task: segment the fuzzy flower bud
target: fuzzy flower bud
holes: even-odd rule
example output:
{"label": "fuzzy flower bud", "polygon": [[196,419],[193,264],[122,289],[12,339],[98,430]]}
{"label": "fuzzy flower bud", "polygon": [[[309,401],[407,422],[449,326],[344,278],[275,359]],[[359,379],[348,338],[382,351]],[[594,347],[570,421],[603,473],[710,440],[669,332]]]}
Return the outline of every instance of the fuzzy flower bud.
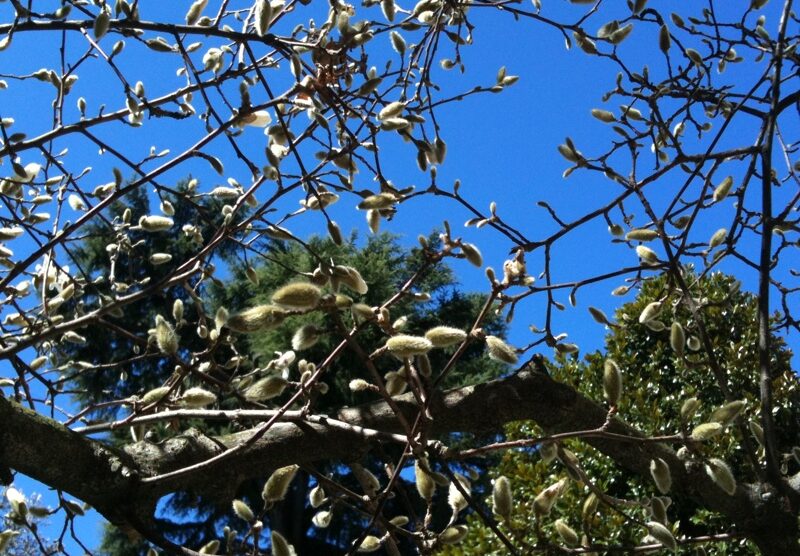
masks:
{"label": "fuzzy flower bud", "polygon": [[282,287],[275,292],[272,297],[273,303],[287,309],[298,310],[306,310],[315,308],[320,300],[321,294],[321,290],[316,286],[312,284],[304,282],[295,282]]}
{"label": "fuzzy flower bud", "polygon": [[158,232],[168,230],[174,226],[174,220],[168,217],[158,215],[142,216],[139,221],[139,226],[144,230],[148,232]]}
{"label": "fuzzy flower bud", "polygon": [[445,326],[438,326],[429,330],[425,333],[425,337],[432,343],[434,347],[439,348],[446,347],[463,342],[467,338],[467,333],[461,329]]}
{"label": "fuzzy flower bud", "polygon": [[515,350],[498,337],[489,335],[485,339],[488,353],[490,358],[508,364],[516,364],[518,360]]}
{"label": "fuzzy flower bud", "polygon": [[287,315],[286,311],[279,307],[272,305],[259,305],[241,312],[229,318],[226,324],[232,331],[243,333],[251,333],[274,328],[282,324]]}
{"label": "fuzzy flower bud", "polygon": [[660,492],[665,494],[670,491],[671,483],[671,473],[668,465],[662,458],[657,458],[650,461],[650,472],[657,487]]}
{"label": "fuzzy flower bud", "polygon": [[493,493],[493,508],[494,512],[502,517],[506,522],[510,522],[513,505],[513,497],[510,482],[506,477],[502,476],[494,480]]}
{"label": "fuzzy flower bud", "polygon": [[245,391],[244,396],[248,401],[264,401],[279,396],[286,387],[288,383],[286,379],[278,376],[269,376],[258,381],[251,386]]}
{"label": "fuzzy flower bud", "polygon": [[262,499],[268,504],[285,499],[288,489],[299,468],[296,464],[280,468],[274,471],[265,484],[262,491]]}
{"label": "fuzzy flower bud", "polygon": [[386,346],[391,353],[400,357],[409,357],[414,355],[423,354],[433,348],[432,342],[428,338],[406,335],[397,335],[387,339]]}
{"label": "fuzzy flower bud", "polygon": [[213,404],[217,399],[216,395],[204,389],[197,387],[193,387],[184,392],[180,399],[183,406],[190,408],[201,408]]}
{"label": "fuzzy flower bud", "polygon": [[156,320],[156,332],[155,336],[157,345],[160,351],[165,354],[172,355],[176,353],[179,346],[178,341],[178,337],[173,328],[161,315],[157,315]]}

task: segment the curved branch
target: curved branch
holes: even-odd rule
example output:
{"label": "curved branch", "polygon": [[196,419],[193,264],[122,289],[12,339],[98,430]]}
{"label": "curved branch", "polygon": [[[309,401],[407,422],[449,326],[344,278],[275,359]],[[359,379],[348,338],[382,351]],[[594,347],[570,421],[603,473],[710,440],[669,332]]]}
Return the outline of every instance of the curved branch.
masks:
{"label": "curved branch", "polygon": [[[221,452],[248,441],[251,431],[210,438],[193,429],[160,443],[138,442],[119,452],[4,398],[0,398],[0,419],[4,424],[0,438],[5,449],[4,464],[43,482],[66,491],[90,503],[112,520],[151,509],[156,499],[173,491],[190,490],[220,501],[232,498],[239,483],[248,478],[265,476],[274,468],[323,460],[356,460],[384,437],[371,431],[402,434],[402,427],[393,410],[383,401],[340,410],[334,421],[280,422],[223,465],[199,467],[195,472],[145,486],[137,478],[152,477],[205,461]],[[523,371],[506,378],[444,392],[431,400],[432,432],[439,435],[452,432],[485,433],[498,431],[508,422],[531,419],[551,434],[602,427],[607,420],[607,410],[571,387],[540,373]],[[742,533],[751,536],[765,554],[799,554],[796,516],[775,497],[764,496],[757,485],[739,484],[733,496],[728,495],[708,477],[700,461],[682,461],[670,447],[660,443],[634,441],[645,436],[616,417],[608,422],[607,432],[626,437],[592,437],[584,440],[624,468],[648,478],[650,461],[660,457],[671,467],[673,492],[686,495],[727,516]],[[396,405],[410,421],[419,410],[411,393],[393,398]]]}

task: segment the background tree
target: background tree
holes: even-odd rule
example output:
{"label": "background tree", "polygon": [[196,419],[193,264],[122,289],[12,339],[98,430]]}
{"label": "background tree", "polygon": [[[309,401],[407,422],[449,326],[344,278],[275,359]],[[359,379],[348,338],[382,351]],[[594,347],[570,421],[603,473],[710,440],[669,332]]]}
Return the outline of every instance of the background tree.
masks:
{"label": "background tree", "polygon": [[[308,496],[317,537],[353,552],[429,553],[463,540],[469,508],[512,555],[530,551],[524,538],[511,537],[482,506],[481,470],[468,462],[478,454],[497,457],[518,445],[493,437],[509,422],[533,421],[542,436],[521,440],[539,451],[570,437],[552,482],[534,501],[535,511],[547,515],[559,496],[596,483],[597,498],[631,496],[622,523],[584,541],[555,521],[569,551],[660,550],[746,539],[765,555],[797,555],[800,475],[785,455],[798,452],[782,421],[795,414],[779,336],[796,334],[798,218],[798,21],[792,0],[677,6],[639,0],[622,3],[421,0],[411,8],[390,0],[324,4],[278,0],[199,0],[183,3],[0,1],[1,94],[0,265],[0,369],[0,481],[20,485],[30,477],[53,489],[53,518],[76,538],[72,499],[89,504],[121,531],[168,553],[290,554],[297,535],[278,510],[312,477],[319,487]],[[656,342],[653,354],[687,381],[679,386],[703,399],[702,424],[675,422],[676,405],[660,392],[656,419],[622,396],[625,380],[638,372],[611,359],[590,363],[585,386],[573,372],[550,376],[542,357],[553,349],[565,364],[580,350],[584,302],[612,309],[605,296],[610,288],[620,297],[640,290],[653,298],[634,320],[618,320],[620,343],[609,348],[632,367],[651,364],[624,342],[660,325],[669,330],[670,357]],[[738,291],[701,296],[696,289],[717,270],[728,271],[755,293],[756,341],[735,354],[717,341],[716,311],[743,312]],[[345,244],[342,231],[356,226],[421,233],[420,248],[385,285],[392,263],[377,264]],[[532,98],[513,106],[518,80],[498,54],[517,32],[529,39],[510,62],[549,86],[564,82],[563,98],[594,89],[591,126],[571,114],[591,110]],[[443,260],[468,277],[465,261],[481,268],[481,298],[410,308],[435,285]],[[703,526],[632,512],[658,499],[626,484],[649,485],[652,467],[660,487]],[[208,287],[249,273],[252,281],[264,266],[275,279],[264,292]],[[206,516],[161,512],[164,500],[227,511],[226,528]],[[511,519],[513,485],[499,478],[492,487],[494,513]],[[567,163],[568,190],[556,187],[542,145]],[[757,370],[738,379],[733,361],[757,354]],[[457,386],[466,367],[483,377],[477,385]],[[495,319],[517,324],[506,339],[492,326]],[[359,516],[351,529],[329,527],[342,515]],[[492,29],[491,51],[481,50],[481,32]],[[555,127],[570,134],[559,146],[549,132]],[[714,399],[726,404],[722,413],[706,416]],[[503,117],[487,118],[490,105],[504,109]],[[326,234],[341,250],[311,238]],[[590,318],[608,320],[596,307]]]}
{"label": "background tree", "polygon": [[[233,267],[230,279],[212,281],[208,287],[194,287],[192,294],[208,291],[207,302],[202,305],[203,314],[211,316],[221,307],[233,313],[255,304],[268,303],[272,293],[282,285],[302,277],[305,269],[313,269],[315,259],[333,259],[351,267],[364,269],[364,279],[374,286],[359,301],[371,306],[390,296],[423,260],[419,250],[404,251],[395,238],[385,233],[369,237],[360,250],[355,236],[338,246],[333,240],[314,237],[303,243],[271,239],[258,249],[270,255],[256,266]],[[220,350],[207,372],[214,377],[251,380],[253,375],[281,358],[289,345],[297,351],[285,373],[297,374],[297,359],[317,361],[334,348],[329,339],[345,324],[343,319],[324,315],[305,315],[288,318],[284,327],[238,338],[231,350]],[[313,528],[311,519],[318,511],[307,503],[309,492],[316,482],[303,470],[284,500],[269,511],[270,523],[279,528],[298,550],[319,553],[345,549],[347,544],[336,546],[364,527],[360,515],[341,507],[329,527],[323,529]],[[401,319],[394,324],[405,332],[421,334],[437,325],[446,314],[449,323],[462,329],[469,326],[480,310],[481,296],[459,291],[452,270],[441,262],[416,284],[426,294],[406,299],[396,307]],[[228,504],[198,503],[198,496],[188,492],[175,494],[167,503],[158,523],[161,533],[177,543],[200,547],[218,537],[224,526],[237,527]],[[86,372],[78,373],[70,379],[87,402],[101,403],[111,390],[119,398],[142,394],[167,381],[174,370],[168,366],[151,364],[160,358],[132,361],[124,379],[111,384],[96,384],[109,376]],[[363,394],[355,393],[348,387],[351,380],[362,377],[357,354],[344,354],[335,364],[330,392],[319,399],[318,410],[326,414],[344,405],[356,405]],[[78,257],[87,276],[107,275],[110,261],[141,276],[154,274],[127,259],[109,258],[103,235],[98,229],[80,248]],[[164,293],[164,302],[140,307],[138,312],[125,312],[115,320],[116,327],[133,331],[151,325],[158,314],[171,314],[176,299],[192,307],[193,299],[178,288]],[[481,382],[500,376],[503,366],[483,360],[480,346],[471,346],[460,361],[458,376],[448,377],[448,387]],[[140,540],[132,544],[130,536],[111,527],[106,533],[102,550],[111,554],[145,554],[148,546]],[[82,344],[61,356],[73,366],[75,361],[86,361],[85,368],[116,359]],[[164,244],[146,235],[130,239],[144,252],[164,252],[180,259],[182,244]],[[308,325],[316,326],[315,334],[320,336],[315,345],[298,350],[292,338],[297,330]],[[263,482],[252,481],[239,490],[239,496],[253,504],[260,499]],[[171,435],[169,428],[158,427],[136,431],[153,443]],[[231,433],[237,426],[194,423],[207,434]],[[120,407],[111,408],[101,405],[92,417],[120,416]],[[506,327],[495,318],[487,322],[487,330],[502,336]],[[129,430],[114,431],[115,442],[121,446],[130,442]],[[89,335],[98,339],[110,336],[102,325],[89,330]],[[442,366],[446,363],[446,353],[431,354],[431,365]],[[381,374],[396,372],[397,366],[388,361],[381,365]],[[174,216],[179,227],[192,220],[191,214]],[[111,340],[108,344],[124,353],[130,353],[130,345],[116,347]],[[377,474],[381,459],[367,462]],[[235,407],[236,400],[222,400],[221,407]],[[380,339],[365,333],[366,342],[373,344]],[[318,469],[323,474],[335,473],[335,467]],[[143,212],[148,212],[147,199],[140,199]],[[435,246],[439,240],[435,234],[426,241]],[[222,257],[233,258],[230,252]]]}
{"label": "background tree", "polygon": [[[560,357],[548,366],[554,378],[574,386],[580,392],[597,400],[604,397],[602,378],[607,360],[613,360],[623,372],[623,387],[618,409],[620,416],[650,436],[658,436],[668,431],[682,431],[688,435],[700,423],[720,421],[731,427],[730,433],[716,437],[706,450],[699,447],[694,456],[722,457],[738,480],[755,480],[761,470],[752,462],[763,453],[762,434],[758,420],[759,393],[751,378],[757,363],[756,297],[741,290],[741,285],[733,278],[718,272],[702,277],[692,273],[687,278],[696,297],[705,300],[701,318],[717,358],[726,368],[732,390],[744,404],[734,424],[719,409],[726,406],[726,399],[714,386],[714,377],[697,345],[696,329],[699,322],[682,307],[666,307],[655,317],[640,324],[639,317],[668,287],[667,275],[646,283],[634,301],[624,304],[608,321],[597,315],[608,330],[604,351],[587,354],[583,361],[571,356]],[[711,537],[724,528],[724,518],[696,504],[689,496],[672,497],[668,487],[663,492],[653,478],[619,472],[601,453],[586,444],[569,439],[530,451],[531,438],[547,436],[534,422],[519,422],[505,426],[506,439],[529,447],[507,452],[491,473],[496,479],[504,475],[513,486],[514,512],[502,528],[528,546],[556,546],[565,542],[554,523],[560,519],[581,536],[624,546],[635,546],[641,536],[629,526],[627,515],[644,522],[654,519],[671,528],[680,524],[680,529],[693,537]],[[800,445],[800,392],[797,379],[790,366],[791,353],[780,336],[772,336],[774,381],[777,412],[775,416],[782,446]],[[534,499],[551,484],[564,465],[554,454],[558,446],[574,452],[591,484],[574,486],[564,493],[548,517],[536,515]],[[458,547],[444,549],[442,553],[475,554],[501,553],[506,549],[474,513],[468,520],[470,532]],[[752,554],[757,548],[745,538],[735,536],[714,545],[715,554]],[[678,359],[671,343],[671,322],[686,322],[687,347]],[[791,452],[781,454],[782,465],[788,474],[796,473],[800,465]],[[683,551],[690,553],[695,549],[687,546]]]}

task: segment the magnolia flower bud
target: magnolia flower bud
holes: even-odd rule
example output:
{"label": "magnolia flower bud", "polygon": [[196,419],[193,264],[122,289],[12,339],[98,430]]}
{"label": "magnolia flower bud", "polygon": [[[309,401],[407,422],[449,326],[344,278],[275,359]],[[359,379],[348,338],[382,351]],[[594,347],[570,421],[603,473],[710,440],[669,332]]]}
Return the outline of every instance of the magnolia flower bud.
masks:
{"label": "magnolia flower bud", "polygon": [[286,379],[278,376],[269,376],[258,381],[251,386],[245,391],[244,396],[248,401],[264,401],[279,396],[286,387],[288,383]]}
{"label": "magnolia flower bud", "polygon": [[626,235],[626,240],[633,241],[651,241],[659,236],[658,232],[655,230],[641,228],[630,230]]}
{"label": "magnolia flower bud", "polygon": [[228,328],[236,332],[245,333],[251,333],[273,328],[279,326],[287,316],[287,312],[282,308],[272,305],[259,305],[246,310],[228,318],[227,323]]}
{"label": "magnolia flower bud", "polygon": [[140,400],[141,404],[146,406],[151,404],[157,402],[161,401],[169,392],[170,388],[166,386],[162,386],[150,390],[144,394]]}
{"label": "magnolia flower bud", "polygon": [[448,527],[437,537],[442,544],[456,544],[462,541],[466,536],[468,532],[468,526],[461,524]]}
{"label": "magnolia flower bud", "polygon": [[644,309],[640,314],[639,319],[639,323],[643,324],[648,321],[653,320],[660,312],[662,304],[661,302],[650,302]]}
{"label": "magnolia flower bud", "polygon": [[553,506],[563,491],[566,485],[567,479],[563,479],[549,486],[536,496],[533,503],[535,513],[540,516],[547,515],[549,514]]}
{"label": "magnolia flower bud", "polygon": [[314,508],[318,508],[325,502],[326,496],[324,489],[319,485],[314,486],[309,493],[309,501],[310,505]]}
{"label": "magnolia flower bud", "polygon": [[341,283],[362,296],[368,292],[368,286],[358,270],[352,267],[340,265],[336,265],[334,268],[334,277],[338,279]]}
{"label": "magnolia flower bud", "polygon": [[671,324],[670,339],[670,343],[673,350],[679,357],[683,357],[686,340],[683,328],[679,322],[676,321]]}
{"label": "magnolia flower bud", "polygon": [[362,200],[362,202],[358,204],[357,208],[363,210],[372,210],[370,209],[378,210],[390,208],[398,201],[393,194],[387,193],[381,193],[379,194],[369,196]]}
{"label": "magnolia flower bud", "polygon": [[354,379],[349,382],[349,389],[353,392],[358,392],[368,390],[370,385],[366,380],[362,379]]}
{"label": "magnolia flower bud", "polygon": [[467,260],[472,264],[477,267],[481,267],[483,262],[481,254],[479,250],[475,245],[468,243],[461,243],[461,250]]}
{"label": "magnolia flower bud", "polygon": [[494,512],[504,518],[506,522],[510,522],[513,505],[513,497],[510,482],[506,477],[500,476],[494,481],[493,492],[493,508]]}
{"label": "magnolia flower bud", "polygon": [[167,253],[155,253],[149,256],[149,261],[153,266],[157,266],[168,263],[173,259],[172,255]]}
{"label": "magnolia flower bud", "polygon": [[174,220],[168,217],[158,215],[142,216],[139,221],[139,226],[144,230],[148,232],[158,232],[168,230],[174,226]]}
{"label": "magnolia flower bud", "polygon": [[724,460],[716,458],[710,458],[706,464],[706,471],[713,481],[728,494],[732,496],[736,491],[736,481],[730,469]]}
{"label": "magnolia flower bud", "polygon": [[217,396],[213,393],[199,387],[193,387],[186,390],[180,398],[180,402],[185,406],[191,408],[201,408],[212,404],[217,400]]}
{"label": "magnolia flower bud", "polygon": [[316,325],[308,324],[298,329],[293,336],[292,341],[292,349],[296,351],[306,350],[314,346],[320,340],[320,330]]}
{"label": "magnolia flower bud", "polygon": [[316,286],[312,284],[304,282],[295,282],[282,287],[273,294],[272,300],[275,304],[288,309],[299,310],[306,310],[315,308],[319,302],[321,295],[321,290]]}
{"label": "magnolia flower bud", "polygon": [[727,176],[715,189],[713,193],[713,198],[715,202],[720,202],[726,198],[730,190],[733,183],[733,179],[732,176]]}
{"label": "magnolia flower bud", "polygon": [[279,501],[284,499],[288,491],[288,489],[299,468],[296,464],[280,468],[274,471],[265,484],[262,491],[262,498],[268,505],[274,502]]}
{"label": "magnolia flower bud", "polygon": [[707,422],[699,425],[694,428],[691,433],[691,438],[695,440],[707,440],[721,433],[724,427],[723,425],[717,422]]}
{"label": "magnolia flower bud", "polygon": [[622,391],[622,377],[620,369],[614,360],[610,359],[606,359],[604,363],[603,386],[606,399],[611,407],[618,404]]}
{"label": "magnolia flower bud", "polygon": [[234,512],[236,516],[248,522],[252,522],[255,521],[255,515],[251,508],[243,501],[236,498],[232,503],[232,507]]}
{"label": "magnolia flower bud", "polygon": [[668,465],[662,458],[657,458],[650,461],[650,472],[659,491],[665,494],[670,491],[671,483],[671,473]]}
{"label": "magnolia flower bud", "polygon": [[432,499],[437,485],[429,473],[420,466],[419,462],[415,462],[415,481],[417,490],[421,497],[429,503]]}
{"label": "magnolia flower bud", "polygon": [[460,485],[465,492],[469,493],[471,487],[469,482],[466,478],[459,474],[455,474],[455,480],[450,484],[448,494],[448,503],[455,515],[467,507],[468,503],[467,499],[461,492],[456,485],[456,481]]}
{"label": "magnolia flower bud", "polygon": [[647,522],[647,527],[650,535],[665,547],[674,551],[677,550],[677,543],[674,537],[668,528],[661,524],[655,521]]}
{"label": "magnolia flower bud", "polygon": [[[273,529],[271,533],[272,556],[296,556],[296,552],[295,550],[282,535]],[[264,1],[269,4],[268,0]]]}
{"label": "magnolia flower bud", "polygon": [[720,407],[713,411],[709,420],[717,422],[724,426],[728,425],[733,421],[734,421],[744,408],[747,403],[743,400],[735,400],[737,401],[730,402]]}
{"label": "magnolia flower bud", "polygon": [[386,343],[386,348],[392,353],[400,357],[409,357],[414,355],[423,354],[433,348],[432,342],[428,338],[406,335],[397,335],[388,339]]}
{"label": "magnolia flower bud", "polygon": [[490,358],[502,362],[510,364],[516,364],[518,360],[517,354],[514,349],[499,338],[491,335],[485,338],[488,353]]}
{"label": "magnolia flower bud", "polygon": [[157,315],[156,320],[156,342],[160,351],[165,354],[172,355],[176,353],[179,346],[178,341],[178,337],[173,328],[161,315]]}
{"label": "magnolia flower bud", "polygon": [[552,442],[543,442],[539,448],[539,453],[544,463],[548,464],[557,458],[558,451],[558,447],[556,443]]}
{"label": "magnolia flower bud", "polygon": [[425,333],[425,337],[432,343],[434,347],[439,348],[446,347],[463,342],[467,338],[467,333],[461,329],[445,326],[438,326],[429,330]]}
{"label": "magnolia flower bud", "polygon": [[358,547],[356,552],[363,553],[369,553],[377,551],[381,546],[381,541],[378,537],[371,535],[367,535]]}
{"label": "magnolia flower bud", "polygon": [[579,537],[575,530],[570,527],[563,519],[557,519],[554,524],[557,532],[567,545],[572,546],[577,546],[580,541]]}
{"label": "magnolia flower bud", "polygon": [[701,405],[699,400],[695,397],[691,397],[684,401],[681,408],[680,413],[681,419],[684,423],[688,423],[693,417]]}

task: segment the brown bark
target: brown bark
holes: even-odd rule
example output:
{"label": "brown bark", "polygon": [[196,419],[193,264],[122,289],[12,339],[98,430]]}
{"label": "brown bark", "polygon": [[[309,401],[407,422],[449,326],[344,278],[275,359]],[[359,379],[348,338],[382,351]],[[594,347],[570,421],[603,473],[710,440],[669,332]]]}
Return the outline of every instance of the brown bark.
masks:
{"label": "brown bark", "polygon": [[[140,484],[139,477],[152,477],[204,461],[248,440],[250,431],[212,438],[192,430],[157,444],[142,442],[117,450],[72,431],[5,398],[0,398],[0,435],[5,465],[51,486],[60,488],[93,505],[115,524],[134,516],[143,519],[160,496],[178,490],[188,490],[220,500],[230,499],[239,483],[249,477],[265,477],[272,469],[294,463],[309,463],[322,460],[355,460],[368,451],[376,439],[354,429],[317,423],[278,423],[249,447],[220,463],[157,483]],[[569,387],[539,373],[523,372],[484,384],[451,390],[434,398],[431,409],[433,435],[459,431],[477,433],[497,431],[507,422],[532,419],[549,433],[596,429],[606,422],[607,410]],[[736,530],[752,538],[764,554],[800,554],[796,514],[789,500],[759,485],[740,484],[734,495],[730,497],[710,480],[700,462],[683,462],[669,446],[659,443],[592,437],[585,440],[627,470],[649,477],[649,462],[657,456],[671,465],[673,491],[690,496],[707,508],[727,516]],[[336,418],[348,424],[384,432],[401,432],[399,421],[385,402],[378,402],[340,410]],[[416,417],[417,407],[411,394],[394,398],[409,422]],[[635,438],[642,435],[618,419],[612,420],[606,431]],[[796,495],[800,478],[786,484]]]}

